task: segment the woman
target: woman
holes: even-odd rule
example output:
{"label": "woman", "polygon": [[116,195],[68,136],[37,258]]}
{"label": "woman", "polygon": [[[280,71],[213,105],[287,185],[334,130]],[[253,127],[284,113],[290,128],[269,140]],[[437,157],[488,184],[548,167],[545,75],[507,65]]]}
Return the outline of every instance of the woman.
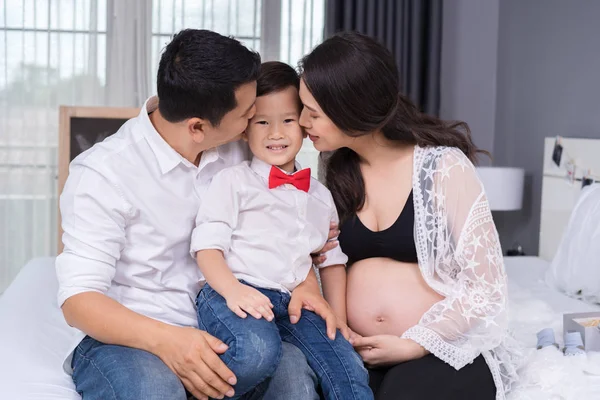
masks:
{"label": "woman", "polygon": [[506,286],[502,253],[485,194],[472,163],[479,151],[471,140],[467,124],[460,122],[448,123],[422,113],[404,96],[398,93],[399,79],[394,59],[387,49],[368,37],[355,33],[342,33],[325,41],[303,59],[300,94],[304,107],[300,120],[317,150],[332,153],[326,164],[326,183],[332,192],[340,217],[340,245],[350,259],[347,281],[347,318],[349,327],[355,332],[354,345],[370,369],[372,387],[378,399],[502,399],[515,377],[517,354],[507,333]]}

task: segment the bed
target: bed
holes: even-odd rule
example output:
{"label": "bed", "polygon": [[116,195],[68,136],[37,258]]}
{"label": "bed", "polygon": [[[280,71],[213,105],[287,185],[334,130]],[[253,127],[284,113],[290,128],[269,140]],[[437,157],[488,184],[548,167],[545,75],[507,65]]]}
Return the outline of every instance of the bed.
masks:
{"label": "bed", "polygon": [[[24,400],[51,399],[79,399],[69,376],[62,370],[62,363],[74,330],[66,325],[57,306],[55,297],[57,286],[54,270],[54,258],[41,258],[33,260],[24,267],[17,278],[0,299],[0,344],[0,398]],[[558,333],[562,331],[562,313],[583,311],[600,310],[600,306],[587,304],[560,293],[548,287],[545,282],[545,275],[550,263],[537,257],[506,257],[505,262],[509,282],[510,324],[513,333],[526,347],[528,353],[534,353],[535,333],[542,328],[550,326]],[[598,397],[556,397],[561,398],[600,398],[600,376],[591,375],[589,364],[595,360],[600,367],[600,359],[593,355],[582,361],[577,369],[570,364],[568,375],[572,379],[584,377],[588,381],[585,385]],[[544,383],[545,387],[530,387],[531,383],[525,386],[518,386],[509,399],[550,399],[547,393],[559,391],[555,386]],[[532,358],[528,365],[537,366],[541,360],[546,363],[545,368],[551,367],[549,361],[560,364],[566,359],[556,350],[553,360]],[[556,382],[554,375],[549,374],[549,381]],[[578,371],[580,376],[574,378]]]}

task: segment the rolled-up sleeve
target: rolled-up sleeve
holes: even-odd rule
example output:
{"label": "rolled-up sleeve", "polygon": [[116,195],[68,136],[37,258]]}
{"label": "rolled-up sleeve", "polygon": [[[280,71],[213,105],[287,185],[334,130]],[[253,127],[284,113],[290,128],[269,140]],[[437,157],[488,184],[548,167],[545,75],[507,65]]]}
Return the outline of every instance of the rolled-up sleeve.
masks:
{"label": "rolled-up sleeve", "polygon": [[58,294],[58,303],[60,307],[68,298],[80,293],[93,291],[103,293],[107,291],[115,274],[116,263],[119,258],[126,239],[125,228],[131,206],[125,201],[117,186],[97,171],[80,164],[72,164],[66,184],[60,198],[60,209],[62,221],[64,251],[56,258],[56,269],[59,287]]}
{"label": "rolled-up sleeve", "polygon": [[190,253],[194,259],[197,251],[212,249],[220,250],[225,253],[228,252],[231,244],[232,234],[237,224],[239,210],[240,196],[240,181],[233,170],[225,170],[215,175],[203,198],[196,219],[195,227],[192,234]]}
{"label": "rolled-up sleeve", "polygon": [[[348,257],[343,252],[339,245],[325,253],[326,259],[323,263],[317,266],[319,268],[323,268],[335,265],[346,265],[348,261]],[[329,204],[330,208],[330,221],[336,223],[334,224],[339,224],[339,217],[333,199],[330,194]]]}

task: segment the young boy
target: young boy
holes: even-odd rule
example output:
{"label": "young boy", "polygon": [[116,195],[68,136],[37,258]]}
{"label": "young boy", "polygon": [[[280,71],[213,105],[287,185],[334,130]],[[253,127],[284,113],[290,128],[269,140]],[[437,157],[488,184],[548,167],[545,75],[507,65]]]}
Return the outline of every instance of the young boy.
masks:
{"label": "young boy", "polygon": [[[224,170],[215,176],[203,198],[192,237],[191,248],[206,283],[197,298],[199,327],[227,343],[229,349],[220,357],[237,377],[235,399],[251,392],[260,393],[279,363],[282,340],[294,344],[304,352],[311,367],[317,375],[326,399],[372,399],[373,395],[368,385],[368,376],[361,359],[340,333],[332,340],[326,336],[325,322],[311,311],[304,311],[296,324],[290,323],[287,311],[291,292],[306,279],[312,268],[311,253],[321,248],[327,240],[330,221],[337,221],[337,214],[331,194],[321,183],[310,177],[310,169],[301,169],[295,160],[305,136],[298,122],[301,109],[298,93],[299,77],[291,66],[278,62],[262,63],[257,86],[256,112],[244,135],[254,156],[252,160]],[[339,318],[345,319],[345,265],[347,258],[338,247],[327,252],[327,262],[320,266],[323,285]]]}

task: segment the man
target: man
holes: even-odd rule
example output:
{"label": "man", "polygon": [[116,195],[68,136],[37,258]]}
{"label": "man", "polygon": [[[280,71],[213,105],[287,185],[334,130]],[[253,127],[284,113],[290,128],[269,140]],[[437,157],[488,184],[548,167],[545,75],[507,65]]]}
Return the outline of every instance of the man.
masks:
{"label": "man", "polygon": [[[226,345],[197,327],[194,302],[197,292],[199,271],[189,254],[191,233],[202,196],[214,174],[224,168],[239,163],[247,157],[244,147],[237,141],[253,114],[260,57],[234,40],[209,31],[185,30],[175,36],[162,55],[157,78],[158,98],[148,98],[138,117],[127,122],[118,132],[79,156],[71,163],[69,176],[60,200],[64,249],[55,262],[59,284],[58,301],[67,322],[82,332],[75,340],[65,367],[72,367],[77,390],[87,399],[185,399],[188,391],[199,400],[233,395],[236,378],[217,356],[227,349]],[[316,399],[314,376],[301,352],[293,346],[286,346],[281,363],[264,397],[270,399]],[[328,330],[335,330],[335,317],[320,294],[315,273],[295,291],[289,311],[293,322],[299,318],[301,307],[313,309],[328,321]],[[254,393],[248,398],[260,398],[263,393]]]}

